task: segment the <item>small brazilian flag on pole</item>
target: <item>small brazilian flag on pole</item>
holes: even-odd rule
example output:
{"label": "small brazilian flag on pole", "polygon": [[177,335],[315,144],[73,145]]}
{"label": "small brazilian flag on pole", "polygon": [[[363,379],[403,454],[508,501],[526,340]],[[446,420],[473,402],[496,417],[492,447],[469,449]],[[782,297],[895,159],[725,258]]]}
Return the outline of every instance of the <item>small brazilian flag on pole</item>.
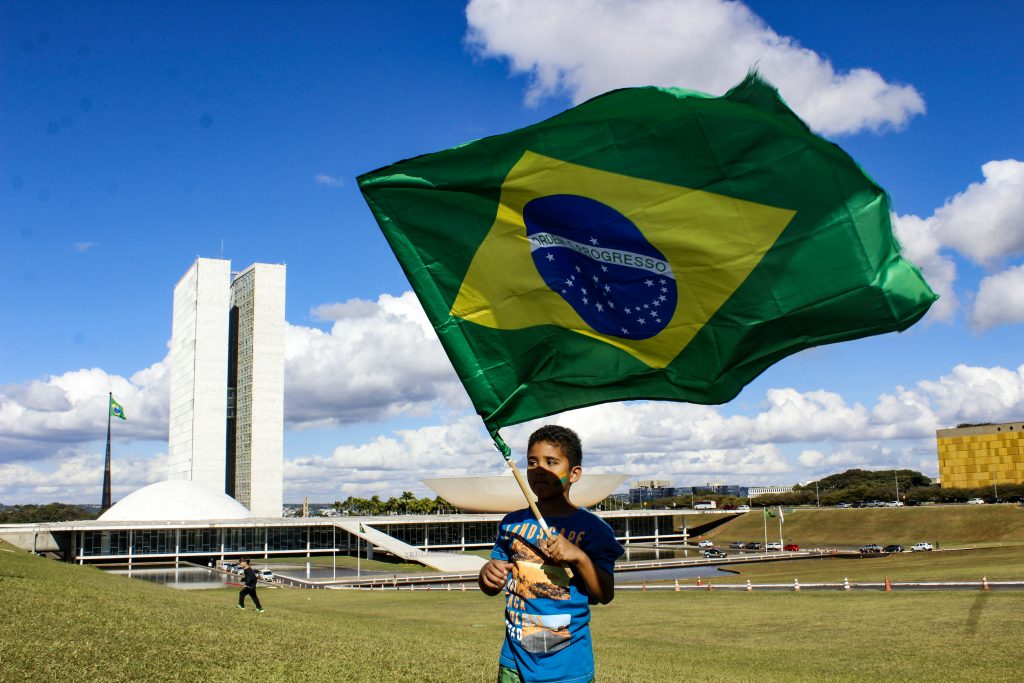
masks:
{"label": "small brazilian flag on pole", "polygon": [[767,82],[752,74],[721,98],[677,89],[646,87],[613,91],[530,127],[404,161],[359,177],[360,188],[411,283],[475,407],[494,436],[500,427],[587,405],[625,399],[665,399],[707,404],[725,403],[774,362],[809,347],[907,328],[921,317],[936,298],[917,270],[902,258],[892,234],[888,197],[841,148],[812,134]]}
{"label": "small brazilian flag on pole", "polygon": [[126,420],[126,418],[123,407],[112,398],[112,395],[110,398],[109,415],[115,417]]}

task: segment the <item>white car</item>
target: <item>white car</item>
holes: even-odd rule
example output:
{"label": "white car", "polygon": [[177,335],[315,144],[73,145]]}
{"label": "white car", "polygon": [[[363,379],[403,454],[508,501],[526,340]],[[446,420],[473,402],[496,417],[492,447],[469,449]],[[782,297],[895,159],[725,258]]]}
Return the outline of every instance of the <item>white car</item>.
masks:
{"label": "white car", "polygon": [[741,513],[750,512],[750,508],[751,509],[749,505],[740,505],[736,507],[736,512]]}
{"label": "white car", "polygon": [[263,581],[270,582],[274,580],[274,575],[272,571],[268,569],[263,569],[258,572],[258,578]]}
{"label": "white car", "polygon": [[765,544],[765,551],[782,551],[782,544],[778,542],[769,542]]}
{"label": "white car", "polygon": [[986,504],[984,500],[980,498],[972,498],[967,501],[967,504],[980,505]]}
{"label": "white car", "polygon": [[890,501],[885,503],[885,507],[904,507],[905,504],[901,501]]}
{"label": "white car", "polygon": [[714,548],[714,542],[710,540],[703,540],[698,543],[699,547],[703,549]]}
{"label": "white car", "polygon": [[919,542],[910,547],[912,552],[925,551],[932,551],[934,546],[929,542]]}

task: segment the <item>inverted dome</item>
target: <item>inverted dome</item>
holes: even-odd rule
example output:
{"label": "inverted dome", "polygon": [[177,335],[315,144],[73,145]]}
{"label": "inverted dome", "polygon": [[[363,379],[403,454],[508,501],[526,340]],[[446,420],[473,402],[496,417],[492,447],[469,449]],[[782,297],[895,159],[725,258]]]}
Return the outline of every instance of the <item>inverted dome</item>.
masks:
{"label": "inverted dome", "polygon": [[[469,512],[508,512],[524,508],[526,504],[523,494],[513,476],[505,475],[425,479],[421,481],[439,496],[455,506]],[[585,473],[570,489],[570,500],[577,506],[590,507],[602,501],[630,476],[625,474],[603,474]],[[537,500],[531,491],[531,499]]]}
{"label": "inverted dome", "polygon": [[200,483],[186,480],[168,480],[148,485],[129,494],[101,515],[98,521],[180,521],[238,519],[252,519],[250,511],[237,501],[224,493]]}

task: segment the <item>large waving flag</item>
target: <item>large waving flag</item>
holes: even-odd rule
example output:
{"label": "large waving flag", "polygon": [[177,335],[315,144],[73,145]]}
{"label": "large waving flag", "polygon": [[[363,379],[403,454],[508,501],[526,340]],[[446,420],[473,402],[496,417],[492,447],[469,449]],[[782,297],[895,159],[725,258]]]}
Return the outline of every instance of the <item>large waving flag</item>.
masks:
{"label": "large waving flag", "polygon": [[126,420],[126,415],[125,415],[123,407],[110,396],[109,399],[109,416],[117,417],[123,420]]}
{"label": "large waving flag", "polygon": [[684,90],[649,87],[615,90],[527,128],[411,159],[360,176],[359,186],[412,285],[473,402],[493,435],[499,428],[576,407],[623,399],[665,399],[709,404],[726,402],[772,363],[807,347],[908,328],[919,319],[936,298],[917,270],[902,258],[892,234],[887,195],[837,146],[812,134],[769,85],[753,74],[721,98]]}

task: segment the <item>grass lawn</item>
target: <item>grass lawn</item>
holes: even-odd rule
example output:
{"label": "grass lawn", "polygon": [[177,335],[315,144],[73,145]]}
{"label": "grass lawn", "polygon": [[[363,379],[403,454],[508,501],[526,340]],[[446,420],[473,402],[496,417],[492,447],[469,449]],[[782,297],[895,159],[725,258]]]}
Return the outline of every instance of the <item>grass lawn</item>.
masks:
{"label": "grass lawn", "polygon": [[[392,558],[384,560],[367,560],[364,556],[358,560],[355,556],[338,555],[336,559],[336,566],[339,568],[356,569],[358,564],[362,570],[372,572],[389,572],[403,574],[422,572],[435,572],[435,569],[416,563],[408,563],[397,561]],[[256,556],[251,558],[254,566],[259,567],[266,565],[273,567],[277,565],[304,566],[307,562],[307,557],[287,557],[273,556],[266,559]],[[330,555],[325,556],[311,556],[308,560],[313,567],[334,567],[334,561]]]}
{"label": "grass lawn", "polygon": [[[0,681],[57,680],[147,681],[151,680],[354,681],[372,683],[395,681],[493,681],[503,629],[503,601],[471,591],[374,592],[261,589],[266,613],[235,609],[235,590],[182,591],[36,557],[3,544],[0,553]],[[1020,642],[1024,642],[1024,592],[755,593],[621,592],[612,604],[593,609],[598,679],[605,682],[661,682],[695,678],[702,681],[1019,681]]]}
{"label": "grass lawn", "polygon": [[[858,547],[866,543],[911,545],[919,541],[937,542],[943,547],[971,545],[1024,544],[1024,507],[1005,504],[1001,505],[955,506],[927,506],[903,508],[863,509],[825,509],[805,508],[785,509],[783,532],[785,542],[807,547],[841,545]],[[731,541],[762,541],[764,536],[764,518],[758,509],[712,530],[707,536],[720,545],[727,545]],[[778,521],[770,517],[768,521],[768,541],[779,541]]]}

